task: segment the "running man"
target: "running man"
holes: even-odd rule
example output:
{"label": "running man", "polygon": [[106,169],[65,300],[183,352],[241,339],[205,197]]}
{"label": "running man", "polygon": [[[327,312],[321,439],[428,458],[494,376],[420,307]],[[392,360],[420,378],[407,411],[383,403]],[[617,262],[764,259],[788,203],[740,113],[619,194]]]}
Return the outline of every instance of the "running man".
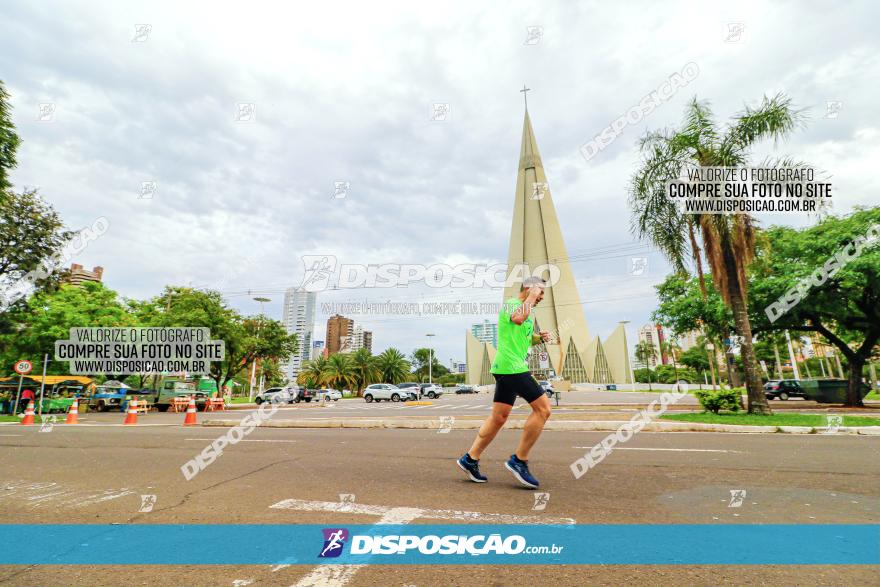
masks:
{"label": "running man", "polygon": [[545,280],[535,277],[524,279],[518,297],[506,300],[499,314],[498,333],[498,349],[491,371],[496,381],[492,412],[480,429],[469,451],[458,460],[458,465],[473,482],[483,483],[488,480],[479,470],[479,458],[507,421],[517,396],[523,397],[533,409],[526,421],[518,447],[505,466],[523,486],[534,489],[539,487],[539,481],[529,472],[528,465],[529,452],[539,437],[551,413],[550,401],[529,371],[526,359],[530,346],[551,340],[549,332],[534,333],[534,321],[530,310],[544,298]]}

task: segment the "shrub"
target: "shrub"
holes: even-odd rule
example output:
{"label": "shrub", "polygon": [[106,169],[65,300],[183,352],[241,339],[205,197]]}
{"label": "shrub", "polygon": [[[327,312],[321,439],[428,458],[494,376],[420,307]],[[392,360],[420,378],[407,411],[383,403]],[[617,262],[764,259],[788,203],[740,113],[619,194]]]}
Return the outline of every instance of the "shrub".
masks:
{"label": "shrub", "polygon": [[699,390],[695,391],[695,395],[705,411],[717,414],[722,410],[737,412],[741,406],[741,399],[740,392],[734,389],[721,389],[717,390]]}

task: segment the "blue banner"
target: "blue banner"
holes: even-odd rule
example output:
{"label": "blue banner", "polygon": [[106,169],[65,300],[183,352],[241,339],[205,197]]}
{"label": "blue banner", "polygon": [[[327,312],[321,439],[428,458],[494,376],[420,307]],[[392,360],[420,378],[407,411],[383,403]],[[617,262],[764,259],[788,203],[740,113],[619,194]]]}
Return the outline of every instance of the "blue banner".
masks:
{"label": "blue banner", "polygon": [[880,525],[507,525],[462,524],[456,525],[166,525],[162,524],[108,525],[0,525],[0,565],[64,564],[194,564],[198,565],[281,564],[538,564],[542,565],[639,564],[673,565],[682,564],[820,564],[847,565],[880,564]]}

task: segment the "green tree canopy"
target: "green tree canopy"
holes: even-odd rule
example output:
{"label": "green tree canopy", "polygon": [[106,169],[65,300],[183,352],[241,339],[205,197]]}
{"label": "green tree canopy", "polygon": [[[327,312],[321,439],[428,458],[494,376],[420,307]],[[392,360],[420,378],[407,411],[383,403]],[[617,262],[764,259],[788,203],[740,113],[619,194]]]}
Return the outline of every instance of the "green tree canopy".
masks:
{"label": "green tree canopy", "polygon": [[752,319],[756,332],[788,330],[800,332],[818,332],[845,356],[850,366],[848,405],[857,406],[862,404],[858,391],[865,362],[878,352],[880,337],[880,237],[867,240],[866,236],[880,236],[880,206],[839,217],[829,216],[814,226],[801,230],[785,227],[772,227],[766,231],[766,238],[759,248],[750,289]]}

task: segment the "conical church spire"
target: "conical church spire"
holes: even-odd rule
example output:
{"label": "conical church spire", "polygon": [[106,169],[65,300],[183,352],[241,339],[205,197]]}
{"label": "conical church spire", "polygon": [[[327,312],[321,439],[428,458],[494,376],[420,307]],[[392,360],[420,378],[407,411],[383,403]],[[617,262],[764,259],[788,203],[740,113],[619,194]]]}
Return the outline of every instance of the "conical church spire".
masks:
{"label": "conical church spire", "polygon": [[[517,266],[527,266],[530,275],[543,266],[542,276],[551,281],[551,287],[547,288],[544,299],[534,311],[539,327],[552,332],[557,341],[547,347],[553,369],[560,375],[564,369],[564,359],[572,343],[576,354],[586,353],[590,337],[558,219],[528,110],[525,110],[508,259],[508,271],[515,271]],[[505,291],[505,299],[516,296],[519,288],[518,283]],[[585,355],[581,363],[587,364]]]}

